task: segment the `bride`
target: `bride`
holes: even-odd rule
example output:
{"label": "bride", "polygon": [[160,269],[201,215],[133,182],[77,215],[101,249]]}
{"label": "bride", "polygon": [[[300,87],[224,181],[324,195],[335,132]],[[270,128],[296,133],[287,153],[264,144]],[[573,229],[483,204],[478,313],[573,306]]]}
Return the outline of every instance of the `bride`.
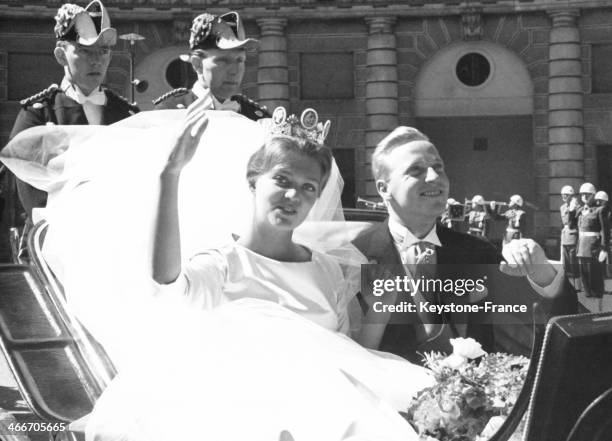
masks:
{"label": "bride", "polygon": [[[188,298],[190,303],[209,310],[226,302],[243,298],[257,298],[278,303],[328,329],[348,333],[349,328],[347,307],[349,296],[339,264],[328,256],[293,241],[293,232],[306,218],[328,180],[332,162],[332,152],[315,138],[322,135],[315,128],[306,129],[293,125],[277,112],[272,135],[249,159],[246,172],[246,179],[253,198],[252,218],[241,237],[226,246],[194,255],[181,271],[181,259],[178,202],[180,172],[193,156],[198,146],[198,140],[208,123],[202,102],[198,102],[189,110],[179,137],[161,174],[158,210],[153,251],[153,278],[157,282],[171,288],[171,296]],[[281,131],[289,134],[274,134]]]}
{"label": "bride", "polygon": [[[260,131],[224,112],[204,112],[205,103],[197,101],[189,108],[175,138],[163,137],[151,121],[142,123],[142,116],[76,143],[82,151],[69,161],[72,176],[56,197],[50,198],[47,255],[63,278],[69,302],[81,312],[80,319],[120,362],[118,374],[99,400],[88,422],[88,440],[160,440],[189,439],[216,440],[417,440],[416,432],[396,413],[406,409],[413,394],[433,381],[426,370],[391,355],[368,350],[349,339],[349,304],[356,285],[347,275],[346,258],[336,259],[312,236],[323,236],[319,225],[300,231],[315,212],[328,212],[320,207],[335,184],[330,151],[323,144],[322,125],[277,114],[272,129],[285,128],[247,153],[218,142],[229,137],[227,129],[246,129],[237,137],[245,141]],[[246,174],[247,196],[234,189],[240,181],[232,173]],[[154,282],[144,280],[142,264],[152,261]],[[194,160],[208,163],[206,180],[202,181],[203,169],[188,168]],[[147,154],[148,166],[135,170],[133,158]],[[236,228],[241,232],[236,241],[216,237]],[[130,144],[124,139],[139,140],[131,150],[121,151],[122,162],[116,162],[120,149]],[[111,328],[120,329],[123,340],[106,338]],[[158,214],[148,229],[146,216],[156,205]],[[92,238],[85,246],[78,237],[85,229]],[[128,330],[130,319],[139,318],[137,329]],[[151,251],[146,244],[149,232],[155,234]],[[228,225],[214,224],[218,212]],[[101,179],[113,167],[114,180]],[[194,189],[195,182],[206,182],[209,187]],[[157,147],[163,143],[172,147],[171,152]],[[120,342],[130,350],[116,350]],[[126,217],[116,220],[124,208]],[[188,183],[193,191],[184,195]]]}

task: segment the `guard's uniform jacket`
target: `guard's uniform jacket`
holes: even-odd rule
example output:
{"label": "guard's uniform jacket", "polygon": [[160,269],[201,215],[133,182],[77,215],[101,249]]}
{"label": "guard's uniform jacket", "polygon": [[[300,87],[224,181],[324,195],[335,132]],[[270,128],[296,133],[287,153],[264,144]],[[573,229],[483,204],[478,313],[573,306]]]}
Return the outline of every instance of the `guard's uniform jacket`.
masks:
{"label": "guard's uniform jacket", "polygon": [[563,227],[561,234],[561,245],[576,245],[578,238],[578,217],[577,213],[583,208],[579,206],[575,210],[570,210],[570,200],[560,206],[560,214]]}
{"label": "guard's uniform jacket", "polygon": [[446,212],[441,216],[440,221],[440,223],[444,226],[451,229],[453,228],[453,223],[448,212]]}
{"label": "guard's uniform jacket", "polygon": [[[183,88],[178,88],[166,93],[153,101],[156,110],[167,109],[185,109],[199,97],[191,89]],[[230,101],[237,103],[237,113],[241,114],[250,119],[255,121],[264,118],[270,118],[271,116],[266,107],[256,102],[241,94],[231,96]]]}
{"label": "guard's uniform jacket", "polygon": [[451,214],[449,210],[446,210],[443,214],[440,219],[440,223],[444,226],[450,229],[452,229],[456,231],[459,231],[459,221],[456,220]]}
{"label": "guard's uniform jacket", "polygon": [[[17,117],[10,135],[11,140],[17,134],[31,127],[48,124],[69,125],[89,125],[82,105],[67,96],[57,85],[53,84],[43,91],[21,101],[22,108]],[[117,122],[138,112],[138,107],[109,89],[103,88],[107,101],[104,106],[101,125],[108,125]]]}
{"label": "guard's uniform jacket", "polygon": [[518,239],[522,238],[523,234],[526,224],[526,215],[525,211],[519,208],[510,208],[501,215],[506,218],[508,222],[504,235],[503,243],[507,243],[514,239]]}
{"label": "guard's uniform jacket", "polygon": [[[63,125],[89,125],[83,106],[65,94],[58,85],[54,84],[46,89],[20,102],[22,108],[19,112],[10,135],[11,139],[19,133],[31,127],[50,124]],[[107,100],[102,113],[101,125],[109,125],[131,116],[139,111],[138,107],[109,89],[103,88]],[[24,194],[23,183],[18,183],[18,190],[27,211],[30,216],[31,207],[43,207],[46,203],[46,193],[41,191],[35,192],[33,188],[29,186],[32,199],[31,206],[27,201],[23,201]]]}
{"label": "guard's uniform jacket", "polygon": [[[10,140],[21,132],[32,127],[44,125],[89,125],[88,120],[82,105],[71,98],[55,83],[44,90],[20,102],[22,108],[19,112],[10,135]],[[104,87],[102,89],[106,97],[106,103],[102,108],[101,125],[109,125],[119,121],[139,112],[138,107],[130,102],[125,98]],[[17,179],[17,188],[21,202],[27,212],[27,218],[23,236],[25,238],[31,225],[32,208],[46,206],[47,193],[37,189]]]}
{"label": "guard's uniform jacket", "polygon": [[570,208],[571,199],[560,206],[560,214],[563,227],[561,231],[561,245],[562,259],[565,271],[570,276],[577,277],[579,273],[579,269],[576,254],[576,249],[578,241],[578,212],[583,208],[577,204],[572,210]]}
{"label": "guard's uniform jacket", "polygon": [[586,204],[580,211],[578,215],[578,244],[576,254],[578,258],[583,289],[587,297],[602,297],[604,289],[604,281],[603,264],[598,259],[600,251],[608,249],[609,237],[609,227],[607,214],[602,206],[595,206]]}
{"label": "guard's uniform jacket", "polygon": [[606,250],[609,242],[609,227],[607,214],[603,207],[599,206],[593,206],[585,205],[579,212],[578,223],[579,235],[577,253],[577,257],[598,257],[599,251]]}
{"label": "guard's uniform jacket", "polygon": [[468,233],[477,236],[486,237],[487,232],[488,228],[488,224],[490,216],[486,211],[470,211],[468,218]]}

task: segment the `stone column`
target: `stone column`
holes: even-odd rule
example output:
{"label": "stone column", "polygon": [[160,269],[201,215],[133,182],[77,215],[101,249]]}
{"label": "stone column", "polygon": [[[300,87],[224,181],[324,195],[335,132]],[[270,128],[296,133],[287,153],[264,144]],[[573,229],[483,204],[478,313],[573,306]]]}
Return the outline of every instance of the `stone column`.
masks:
{"label": "stone column", "polygon": [[[392,130],[398,126],[398,78],[396,44],[396,39],[393,29],[396,19],[395,17],[366,17],[369,33],[367,47],[366,109],[367,127],[365,137],[366,150],[365,155],[365,163],[370,164],[373,151],[378,142]],[[377,195],[373,185],[369,185],[366,181],[366,194],[370,196]],[[368,172],[368,179],[372,178]]]}
{"label": "stone column", "polygon": [[287,53],[287,40],[284,32],[288,21],[284,18],[276,18],[261,18],[256,20],[260,28],[260,41],[258,51],[258,101],[262,104],[267,106],[271,112],[276,106],[284,106],[289,112],[289,83]]}
{"label": "stone column", "polygon": [[558,209],[561,203],[559,192],[563,185],[572,185],[577,191],[585,176],[584,163],[583,89],[582,84],[581,44],[577,20],[580,11],[567,9],[549,11],[552,21],[549,48],[549,96],[548,100],[549,176],[549,206],[551,218],[550,225],[560,225]]}

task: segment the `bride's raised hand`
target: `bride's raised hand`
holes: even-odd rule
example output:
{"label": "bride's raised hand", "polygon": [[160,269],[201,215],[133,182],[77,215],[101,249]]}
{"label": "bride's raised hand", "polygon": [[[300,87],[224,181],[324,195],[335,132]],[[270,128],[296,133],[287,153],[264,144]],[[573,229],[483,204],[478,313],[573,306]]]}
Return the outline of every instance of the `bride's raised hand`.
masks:
{"label": "bride's raised hand", "polygon": [[164,173],[180,173],[183,168],[193,157],[200,141],[200,139],[208,124],[208,119],[205,113],[207,109],[212,109],[210,101],[212,98],[208,95],[193,102],[187,109],[187,113],[182,123],[167,162]]}

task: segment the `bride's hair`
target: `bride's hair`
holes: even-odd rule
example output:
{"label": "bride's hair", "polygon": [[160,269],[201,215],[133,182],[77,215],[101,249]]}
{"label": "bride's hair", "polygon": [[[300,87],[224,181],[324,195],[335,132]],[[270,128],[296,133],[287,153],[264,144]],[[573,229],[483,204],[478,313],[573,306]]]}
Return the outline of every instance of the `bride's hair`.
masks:
{"label": "bride's hair", "polygon": [[267,172],[275,166],[283,162],[286,154],[291,152],[300,154],[313,159],[319,164],[322,173],[321,188],[321,192],[325,185],[329,177],[332,163],[332,154],[330,149],[324,145],[299,137],[281,135],[277,135],[267,140],[265,144],[252,155],[247,165],[247,171],[246,175],[249,186],[254,187],[255,182],[260,175]]}

